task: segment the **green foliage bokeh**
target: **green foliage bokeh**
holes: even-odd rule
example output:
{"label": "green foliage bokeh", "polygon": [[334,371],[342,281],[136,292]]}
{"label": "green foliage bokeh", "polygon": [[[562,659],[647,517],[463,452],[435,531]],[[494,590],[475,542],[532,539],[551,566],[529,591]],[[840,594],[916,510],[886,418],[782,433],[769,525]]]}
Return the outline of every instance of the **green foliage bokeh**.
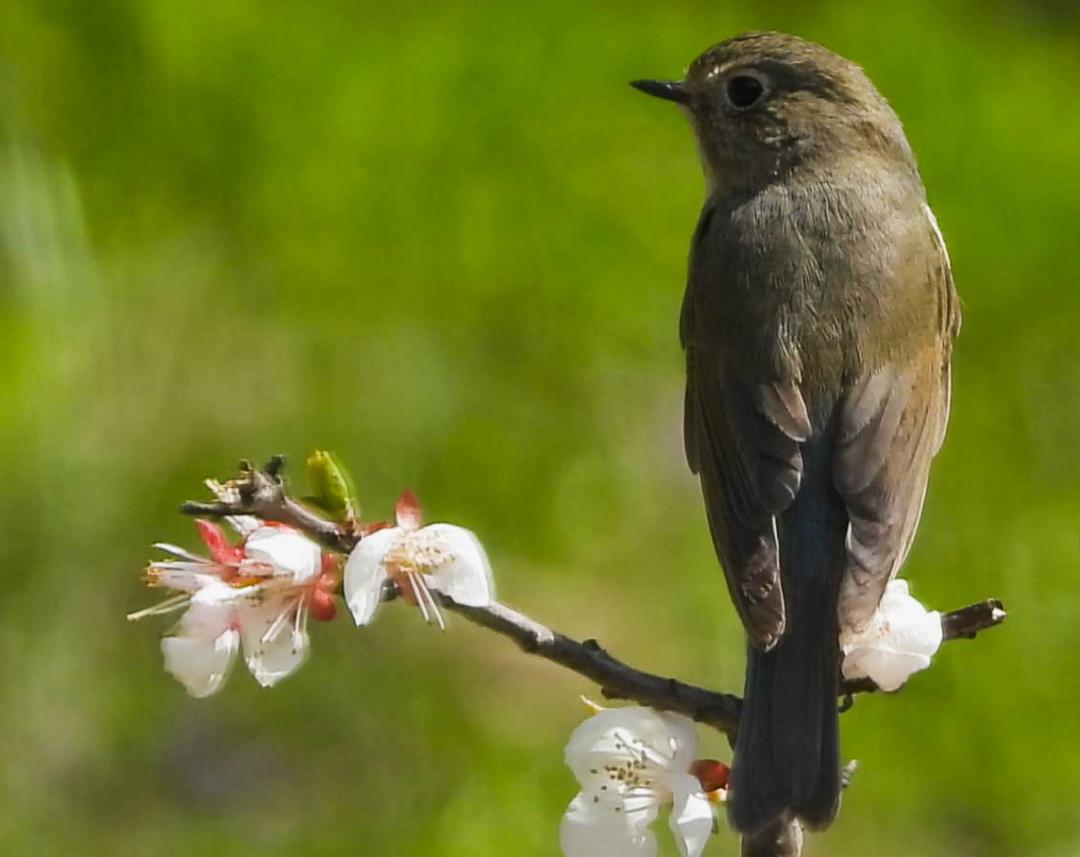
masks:
{"label": "green foliage bokeh", "polygon": [[[700,500],[680,449],[682,363],[675,333],[687,244],[703,190],[690,132],[676,110],[632,92],[630,78],[675,76],[701,48],[743,29],[778,28],[814,38],[862,63],[902,116],[951,251],[966,318],[955,361],[953,419],[907,574],[918,598],[945,610],[994,594],[1010,608],[1009,623],[973,644],[952,644],[897,697],[864,697],[843,720],[845,754],[862,762],[839,821],[810,855],[1071,855],[1080,853],[1080,756],[1074,727],[1080,680],[1080,444],[1080,321],[1076,80],[1080,74],[1078,23],[1067,4],[1003,2],[616,3],[307,3],[31,0],[6,4],[0,24],[0,551],[0,694],[0,854],[549,855],[574,783],[560,756],[590,685],[458,620],[444,636],[397,607],[361,633],[344,620],[313,628],[313,660],[275,691],[263,691],[239,668],[220,696],[195,702],[161,668],[157,640],[165,621],[128,624],[122,616],[155,598],[138,583],[152,540],[193,544],[193,528],[174,509],[241,458],[289,453],[297,477],[310,448],[333,448],[351,468],[367,516],[386,517],[400,488],[414,488],[431,516],[473,527],[488,544],[503,599],[575,636],[594,636],[635,665],[728,690],[741,686],[742,638],[708,542]],[[737,854],[735,838],[722,833],[707,853]]]}

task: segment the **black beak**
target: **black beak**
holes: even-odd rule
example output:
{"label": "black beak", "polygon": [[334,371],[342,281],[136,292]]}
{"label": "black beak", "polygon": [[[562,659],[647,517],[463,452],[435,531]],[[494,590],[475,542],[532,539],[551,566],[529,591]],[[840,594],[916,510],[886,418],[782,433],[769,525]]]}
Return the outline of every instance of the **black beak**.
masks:
{"label": "black beak", "polygon": [[689,97],[682,81],[644,80],[631,81],[631,86],[649,95],[682,104],[688,103]]}

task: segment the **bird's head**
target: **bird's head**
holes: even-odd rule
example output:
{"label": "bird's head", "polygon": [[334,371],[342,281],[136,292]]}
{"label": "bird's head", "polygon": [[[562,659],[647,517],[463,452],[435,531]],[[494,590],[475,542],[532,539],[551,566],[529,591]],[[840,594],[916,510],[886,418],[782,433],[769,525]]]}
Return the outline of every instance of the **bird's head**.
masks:
{"label": "bird's head", "polygon": [[682,81],[640,80],[631,84],[642,92],[680,104],[688,112],[695,130],[710,192],[718,187],[729,189],[760,187],[799,169],[826,170],[847,156],[883,158],[914,169],[913,159],[897,116],[858,66],[814,43],[793,36],[776,33],[751,33],[735,37],[708,49],[692,63]]}

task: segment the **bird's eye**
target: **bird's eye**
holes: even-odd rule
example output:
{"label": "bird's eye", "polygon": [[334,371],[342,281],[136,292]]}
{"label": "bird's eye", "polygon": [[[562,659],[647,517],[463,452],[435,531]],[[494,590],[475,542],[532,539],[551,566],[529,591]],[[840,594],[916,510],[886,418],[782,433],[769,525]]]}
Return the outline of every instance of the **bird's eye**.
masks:
{"label": "bird's eye", "polygon": [[762,81],[756,76],[741,74],[730,77],[726,84],[726,96],[731,105],[739,109],[749,108],[759,101],[765,92],[765,87]]}

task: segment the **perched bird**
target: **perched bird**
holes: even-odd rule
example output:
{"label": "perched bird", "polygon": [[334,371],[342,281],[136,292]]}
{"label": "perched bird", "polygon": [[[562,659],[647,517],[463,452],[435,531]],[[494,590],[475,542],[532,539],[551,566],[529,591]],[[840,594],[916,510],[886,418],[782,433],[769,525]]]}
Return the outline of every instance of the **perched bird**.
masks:
{"label": "perched bird", "polygon": [[685,445],[690,466],[700,479],[713,541],[749,641],[745,696],[734,756],[728,816],[737,830],[750,834],[783,819],[822,829],[836,817],[841,787],[838,724],[839,630],[865,626],[909,551],[920,517],[932,458],[941,446],[949,410],[951,345],[961,321],[948,256],[899,119],[859,67],[816,44],[779,33],[750,33],[715,45],[695,60],[682,81],[635,81],[635,88],[682,105],[695,131],[708,190],[692,242],[680,333],[686,356]]}

